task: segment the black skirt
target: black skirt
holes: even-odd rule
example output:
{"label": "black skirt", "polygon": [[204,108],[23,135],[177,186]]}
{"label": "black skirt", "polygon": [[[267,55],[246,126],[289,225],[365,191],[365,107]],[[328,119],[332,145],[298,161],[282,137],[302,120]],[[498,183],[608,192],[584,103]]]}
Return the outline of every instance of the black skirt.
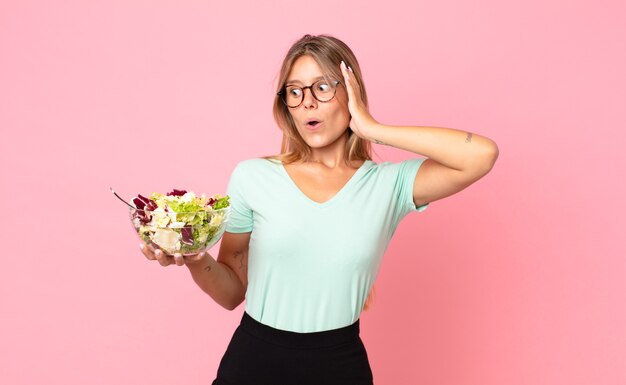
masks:
{"label": "black skirt", "polygon": [[360,320],[346,327],[321,332],[301,333],[277,329],[256,321],[245,310],[240,324],[236,329],[218,368],[217,376],[211,385],[367,385],[373,385],[373,377],[366,350],[360,336]]}

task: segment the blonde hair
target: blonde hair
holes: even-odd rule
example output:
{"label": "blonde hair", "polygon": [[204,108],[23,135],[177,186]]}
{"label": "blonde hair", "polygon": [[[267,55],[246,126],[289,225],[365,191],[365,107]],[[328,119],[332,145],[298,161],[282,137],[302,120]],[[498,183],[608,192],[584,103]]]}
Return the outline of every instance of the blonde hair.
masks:
{"label": "blonde hair", "polygon": [[[307,162],[311,160],[311,149],[298,132],[287,106],[283,102],[278,94],[284,87],[293,65],[298,58],[306,55],[312,57],[320,67],[324,76],[343,80],[343,76],[339,67],[342,60],[354,70],[352,76],[359,85],[361,99],[368,109],[368,99],[359,64],[352,50],[342,41],[330,35],[314,35],[306,34],[292,45],[284,58],[279,75],[273,105],[273,116],[283,135],[280,154],[260,157],[269,160],[280,160],[284,165],[300,161]],[[372,160],[371,151],[371,142],[359,137],[348,127],[348,137],[344,153],[344,162],[348,164],[356,160]],[[373,286],[364,304],[364,311],[370,307],[374,296],[374,288]]]}

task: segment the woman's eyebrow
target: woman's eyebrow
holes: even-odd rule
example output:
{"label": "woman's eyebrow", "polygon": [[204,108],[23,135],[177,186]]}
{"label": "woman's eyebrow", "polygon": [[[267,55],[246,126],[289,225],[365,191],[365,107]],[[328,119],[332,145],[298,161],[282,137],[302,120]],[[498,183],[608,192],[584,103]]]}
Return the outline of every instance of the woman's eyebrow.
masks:
{"label": "woman's eyebrow", "polygon": [[[295,83],[304,84],[299,80],[291,79],[293,80],[289,80],[285,83],[290,84]],[[324,76],[320,76],[315,78],[314,77],[313,82],[314,82],[318,80],[324,79]]]}

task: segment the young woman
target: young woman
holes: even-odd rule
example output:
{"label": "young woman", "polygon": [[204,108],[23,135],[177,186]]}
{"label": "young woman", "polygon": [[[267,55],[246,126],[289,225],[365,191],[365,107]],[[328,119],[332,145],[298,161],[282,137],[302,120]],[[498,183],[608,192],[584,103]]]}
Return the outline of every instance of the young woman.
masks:
{"label": "young woman", "polygon": [[[186,265],[198,286],[223,307],[232,310],[246,300],[243,316],[220,363],[214,385],[373,384],[373,377],[365,348],[359,335],[360,314],[369,304],[373,287],[384,252],[399,222],[410,212],[426,210],[429,203],[459,192],[488,173],[498,157],[498,148],[493,141],[483,136],[448,128],[384,125],[369,114],[366,92],[358,62],[348,46],[334,37],[305,35],[292,46],[283,61],[274,102],[274,117],[284,136],[280,155],[249,159],[239,162],[232,173],[227,190],[231,200],[231,216],[222,239],[217,261],[207,253],[192,257],[170,256],[144,245],[142,249],[147,258],[166,266],[170,264]],[[397,163],[372,161],[370,142],[387,145],[424,156]]]}

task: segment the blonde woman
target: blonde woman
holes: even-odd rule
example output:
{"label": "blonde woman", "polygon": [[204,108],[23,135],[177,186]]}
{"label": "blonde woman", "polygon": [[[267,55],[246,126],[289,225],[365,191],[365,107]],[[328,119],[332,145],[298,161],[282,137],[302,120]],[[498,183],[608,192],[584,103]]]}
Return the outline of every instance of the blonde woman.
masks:
{"label": "blonde woman", "polygon": [[[373,384],[373,377],[366,350],[359,335],[360,313],[370,305],[373,287],[384,253],[399,222],[408,214],[425,210],[430,203],[461,191],[488,173],[499,155],[495,142],[483,136],[448,128],[385,125],[374,119],[368,110],[367,96],[359,65],[351,49],[339,39],[326,35],[305,35],[293,44],[283,61],[273,106],[275,121],[284,134],[280,154],[240,161],[232,172],[227,191],[231,199],[231,217],[223,236],[217,260],[206,253],[193,257],[170,256],[143,246],[144,254],[162,265],[186,265],[198,286],[223,307],[233,310],[246,300],[243,316],[220,363],[213,385],[362,385]],[[370,142],[392,146],[421,156],[397,163],[372,161]]]}

